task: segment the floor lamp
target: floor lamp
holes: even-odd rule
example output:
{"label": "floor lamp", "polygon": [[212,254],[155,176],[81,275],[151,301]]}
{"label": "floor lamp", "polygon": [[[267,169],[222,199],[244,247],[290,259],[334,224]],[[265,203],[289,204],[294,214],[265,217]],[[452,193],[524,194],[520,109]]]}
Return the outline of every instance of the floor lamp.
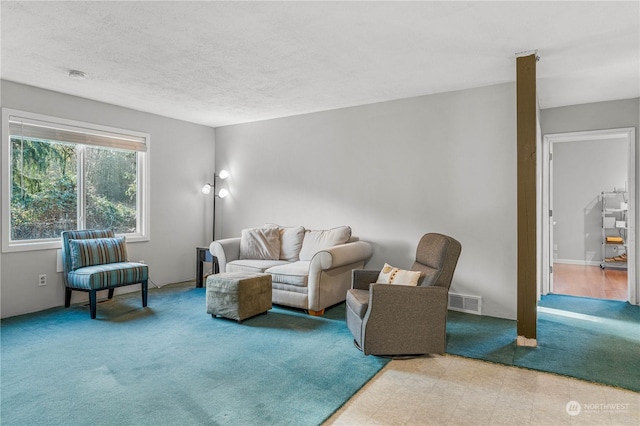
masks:
{"label": "floor lamp", "polygon": [[[218,174],[214,174],[214,183],[206,183],[201,189],[203,194],[210,194],[212,190],[214,191],[213,200],[212,223],[212,241],[215,241],[216,219],[216,198],[224,198],[229,195],[229,191],[225,188],[220,189],[216,195],[215,191],[216,179],[223,180],[229,178],[229,172],[226,170],[221,170]],[[213,265],[214,273],[217,273],[218,265],[217,260],[214,256],[213,261]]]}
{"label": "floor lamp", "polygon": [[[225,170],[220,170],[220,173],[213,175],[213,183],[206,183],[202,188],[202,194],[210,194],[213,189],[213,218],[211,222],[212,228],[211,233],[212,241],[216,241],[216,198],[223,198],[229,195],[229,191],[225,188],[220,189],[217,194],[215,193],[216,179],[221,179],[223,180],[229,177],[229,172]],[[212,271],[215,274],[221,271],[218,265],[218,258],[212,255],[211,260],[213,266]],[[202,276],[202,271],[198,270],[197,274],[201,274],[198,276]],[[203,264],[199,261],[198,261],[199,268]]]}

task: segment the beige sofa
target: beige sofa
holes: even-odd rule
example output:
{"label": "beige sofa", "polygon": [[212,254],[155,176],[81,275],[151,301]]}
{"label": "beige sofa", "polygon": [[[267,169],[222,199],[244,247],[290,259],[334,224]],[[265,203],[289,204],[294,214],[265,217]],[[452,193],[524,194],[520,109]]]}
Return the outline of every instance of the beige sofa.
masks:
{"label": "beige sofa", "polygon": [[221,272],[260,272],[272,274],[272,303],[304,309],[311,315],[323,315],[326,308],[344,301],[351,286],[351,270],[363,267],[372,254],[372,248],[370,244],[352,236],[350,227],[346,226],[325,230],[310,230],[303,227],[286,227],[270,224],[260,228],[244,229],[239,237],[213,241],[210,246],[211,254],[217,257]]}

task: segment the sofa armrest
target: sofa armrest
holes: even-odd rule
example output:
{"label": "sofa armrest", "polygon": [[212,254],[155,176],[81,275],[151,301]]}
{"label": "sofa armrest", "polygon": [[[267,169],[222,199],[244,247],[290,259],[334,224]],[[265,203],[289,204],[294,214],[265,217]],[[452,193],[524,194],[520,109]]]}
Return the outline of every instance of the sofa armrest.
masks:
{"label": "sofa armrest", "polygon": [[352,287],[350,288],[356,289],[369,290],[369,286],[377,281],[380,271],[376,270],[372,270],[354,269],[352,272]]}
{"label": "sofa armrest", "polygon": [[316,253],[312,258],[310,264],[310,269],[323,270],[327,270],[336,268],[358,262],[368,260],[372,254],[372,248],[369,243],[361,241],[356,241],[327,248]]}
{"label": "sofa armrest", "polygon": [[216,257],[218,261],[220,272],[226,272],[226,263],[239,259],[240,253],[240,237],[236,237],[234,238],[230,238],[212,241],[209,249],[212,255]]}
{"label": "sofa armrest", "polygon": [[308,310],[322,311],[327,307],[343,301],[351,285],[351,270],[356,269],[362,269],[372,254],[372,247],[368,242],[357,241],[327,248],[316,253],[312,258],[309,265],[308,290]]}

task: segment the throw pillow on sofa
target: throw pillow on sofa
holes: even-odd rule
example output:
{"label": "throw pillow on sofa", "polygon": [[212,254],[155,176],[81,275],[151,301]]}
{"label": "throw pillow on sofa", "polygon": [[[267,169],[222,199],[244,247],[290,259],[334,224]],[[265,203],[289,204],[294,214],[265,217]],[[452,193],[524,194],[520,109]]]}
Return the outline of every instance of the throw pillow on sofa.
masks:
{"label": "throw pillow on sofa", "polygon": [[279,260],[280,256],[280,231],[276,228],[254,228],[250,229],[245,229],[241,231],[240,250],[240,259],[267,260]]}
{"label": "throw pillow on sofa", "polygon": [[307,230],[305,233],[302,248],[299,255],[300,260],[305,261],[309,261],[318,252],[333,246],[347,243],[351,237],[351,229],[348,225],[326,230]]}
{"label": "throw pillow on sofa", "polygon": [[305,228],[301,226],[295,227],[286,227],[275,224],[267,223],[264,227],[277,228],[280,232],[280,239],[281,243],[280,250],[280,260],[294,262],[299,260],[299,254],[302,247],[303,241],[305,234]]}

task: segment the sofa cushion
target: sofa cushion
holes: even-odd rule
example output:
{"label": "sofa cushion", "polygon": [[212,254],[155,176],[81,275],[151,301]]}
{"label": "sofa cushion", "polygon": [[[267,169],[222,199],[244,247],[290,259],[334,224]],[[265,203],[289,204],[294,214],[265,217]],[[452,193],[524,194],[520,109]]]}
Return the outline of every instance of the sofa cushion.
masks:
{"label": "sofa cushion", "polygon": [[245,229],[241,231],[240,252],[239,259],[245,259],[270,260],[280,260],[280,231],[276,228],[253,228],[251,229]]}
{"label": "sofa cushion", "polygon": [[69,240],[69,249],[71,264],[71,270],[76,270],[83,267],[122,262],[128,262],[127,250],[124,237],[114,237],[112,238],[104,238]]}
{"label": "sofa cushion", "polygon": [[306,230],[299,257],[301,261],[309,261],[316,253],[320,251],[336,245],[344,244],[349,241],[351,234],[351,229],[348,225],[326,230]]}
{"label": "sofa cushion", "polygon": [[421,272],[404,270],[397,268],[385,263],[385,264],[378,277],[376,283],[389,284],[404,285],[417,286],[419,280],[421,276]]}
{"label": "sofa cushion", "polygon": [[226,265],[226,272],[263,272],[271,267],[284,264],[288,262],[277,260],[266,260],[244,259],[228,262]]}
{"label": "sofa cushion", "polygon": [[272,281],[275,282],[299,286],[307,286],[310,261],[299,261],[272,267],[264,271],[272,275]]}
{"label": "sofa cushion", "polygon": [[301,226],[295,227],[285,227],[274,224],[265,224],[266,227],[277,228],[280,232],[280,240],[281,244],[280,249],[280,260],[293,261],[299,261],[299,254],[302,247],[305,232],[305,228]]}

